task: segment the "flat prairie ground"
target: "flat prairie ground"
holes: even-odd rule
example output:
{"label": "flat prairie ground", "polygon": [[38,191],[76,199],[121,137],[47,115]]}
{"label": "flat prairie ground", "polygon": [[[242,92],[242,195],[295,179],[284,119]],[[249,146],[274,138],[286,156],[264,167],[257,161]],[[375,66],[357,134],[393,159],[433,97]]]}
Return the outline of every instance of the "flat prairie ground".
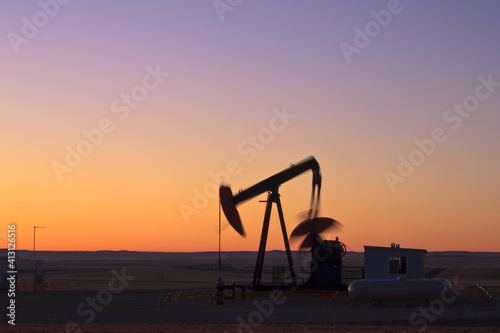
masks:
{"label": "flat prairie ground", "polygon": [[[182,333],[201,332],[213,333],[246,332],[245,330],[238,330],[238,325],[232,324],[144,324],[140,323],[128,324],[117,324],[94,324],[84,325],[80,328],[82,333],[93,332],[107,333],[116,332],[138,332],[151,333],[178,332]],[[350,325],[315,325],[297,324],[299,325],[285,324],[275,325],[263,324],[251,332],[271,333],[304,332],[318,333],[323,332],[342,332],[363,333],[367,332],[376,333],[411,332],[407,327],[403,326],[384,325],[372,326]],[[430,333],[448,333],[455,332],[488,333],[499,332],[499,329],[494,327],[459,327],[449,326],[447,327],[429,327],[424,331]],[[26,324],[14,328],[6,327],[4,332],[43,332],[48,333],[61,332],[60,326],[55,324],[46,324],[42,325]]]}
{"label": "flat prairie ground", "polygon": [[[367,302],[353,302],[345,292],[302,290],[248,292],[232,295],[219,305],[213,298],[218,272],[212,265],[218,261],[215,253],[167,254],[106,253],[99,256],[91,254],[84,258],[73,259],[62,254],[42,253],[45,257],[45,291],[33,292],[33,273],[30,269],[31,262],[21,260],[18,287],[16,294],[16,326],[7,324],[8,316],[0,325],[0,332],[255,332],[496,332],[500,331],[500,254],[482,253],[429,253],[426,258],[427,276],[447,278],[455,288],[456,298],[447,301],[417,302],[404,303],[392,301],[374,304]],[[229,266],[221,274],[226,282],[251,282],[255,253],[225,253],[222,261]],[[286,264],[284,253],[272,252],[266,258],[268,267],[265,278],[270,279],[270,266]],[[346,257],[346,278],[356,278],[357,256]],[[7,295],[2,293],[2,309],[8,303]],[[474,287],[478,282],[490,296]]]}

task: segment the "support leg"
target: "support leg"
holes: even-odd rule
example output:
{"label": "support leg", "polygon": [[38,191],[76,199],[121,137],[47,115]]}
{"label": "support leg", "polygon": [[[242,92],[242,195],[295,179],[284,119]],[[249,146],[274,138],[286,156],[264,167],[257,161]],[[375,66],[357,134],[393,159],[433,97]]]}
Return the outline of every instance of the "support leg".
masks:
{"label": "support leg", "polygon": [[270,219],[273,200],[272,202],[271,197],[272,193],[270,193],[266,204],[266,208],[262,231],[260,242],[258,255],[254,272],[253,283],[254,287],[260,285],[264,259],[266,245],[267,241],[269,226]]}
{"label": "support leg", "polygon": [[284,217],[282,209],[281,202],[279,196],[279,194],[276,194],[277,198],[276,197],[276,202],[278,210],[281,225],[283,237],[285,245],[288,261],[291,276],[292,280],[292,284],[294,287],[297,283],[297,281],[294,268],[293,261],[289,244]]}

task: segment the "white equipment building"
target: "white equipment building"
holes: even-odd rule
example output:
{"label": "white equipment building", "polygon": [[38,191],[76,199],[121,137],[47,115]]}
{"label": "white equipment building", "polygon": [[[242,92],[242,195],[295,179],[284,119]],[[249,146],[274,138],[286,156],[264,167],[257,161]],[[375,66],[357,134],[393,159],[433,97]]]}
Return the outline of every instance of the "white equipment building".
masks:
{"label": "white equipment building", "polygon": [[424,262],[425,254],[427,254],[427,250],[421,249],[400,248],[399,244],[392,243],[390,247],[364,246],[365,252],[364,279],[397,279],[402,277],[412,279],[423,279],[425,274],[424,268],[425,268]]}
{"label": "white equipment building", "polygon": [[424,279],[425,274],[424,257],[427,251],[422,249],[408,249],[400,248],[399,244],[392,243],[390,247],[365,246],[365,254],[364,275],[363,279],[354,281],[349,285],[348,290],[350,297],[355,300],[381,301],[386,300],[398,301],[425,300],[439,299],[445,293],[452,289],[448,280],[438,278],[432,279]]}

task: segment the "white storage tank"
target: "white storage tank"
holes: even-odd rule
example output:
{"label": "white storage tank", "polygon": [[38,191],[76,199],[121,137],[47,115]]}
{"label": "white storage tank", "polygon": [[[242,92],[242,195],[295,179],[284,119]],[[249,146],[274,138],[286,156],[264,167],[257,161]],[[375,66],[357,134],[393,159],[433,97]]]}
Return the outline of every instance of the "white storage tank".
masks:
{"label": "white storage tank", "polygon": [[355,280],[349,285],[348,290],[350,297],[355,300],[373,300],[377,301],[388,300],[427,300],[440,299],[451,287],[450,283],[444,279],[369,279]]}

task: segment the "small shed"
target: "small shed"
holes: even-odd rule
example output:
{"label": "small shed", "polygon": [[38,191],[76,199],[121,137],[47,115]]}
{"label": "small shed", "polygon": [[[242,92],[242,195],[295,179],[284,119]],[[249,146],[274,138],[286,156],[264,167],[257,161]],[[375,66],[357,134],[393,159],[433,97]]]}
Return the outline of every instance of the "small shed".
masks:
{"label": "small shed", "polygon": [[420,249],[400,248],[399,244],[392,243],[390,247],[364,246],[365,252],[364,279],[395,279],[402,277],[413,279],[420,279],[424,278],[425,271],[424,258],[428,250]]}

